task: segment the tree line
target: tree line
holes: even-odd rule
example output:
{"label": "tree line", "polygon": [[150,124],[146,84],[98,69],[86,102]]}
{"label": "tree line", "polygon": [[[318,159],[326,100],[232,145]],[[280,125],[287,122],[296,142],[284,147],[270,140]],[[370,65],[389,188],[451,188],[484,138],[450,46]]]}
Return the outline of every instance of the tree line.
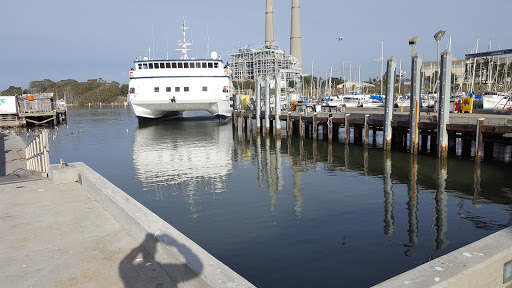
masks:
{"label": "tree line", "polygon": [[0,95],[5,96],[10,96],[26,94],[47,93],[54,93],[55,99],[66,99],[67,104],[74,105],[85,105],[89,103],[102,103],[106,104],[124,102],[128,93],[128,84],[121,84],[115,81],[109,82],[100,78],[98,79],[90,79],[84,82],[79,82],[72,79],[68,79],[55,82],[49,79],[29,82],[29,86],[28,89],[22,89],[21,87],[11,86],[7,89],[0,92]]}

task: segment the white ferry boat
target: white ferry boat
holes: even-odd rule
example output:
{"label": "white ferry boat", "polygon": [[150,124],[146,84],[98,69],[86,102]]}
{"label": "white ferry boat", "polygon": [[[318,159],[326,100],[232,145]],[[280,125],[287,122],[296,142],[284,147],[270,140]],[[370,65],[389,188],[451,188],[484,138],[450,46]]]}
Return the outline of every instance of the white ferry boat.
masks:
{"label": "white ferry boat", "polygon": [[186,111],[192,111],[205,110],[220,119],[231,118],[233,107],[232,84],[230,78],[230,68],[225,65],[216,52],[211,52],[211,59],[189,59],[187,54],[188,48],[191,44],[186,42],[185,34],[186,26],[183,20],[183,41],[178,42],[181,48],[175,50],[182,51],[181,60],[155,60],[145,57],[141,59],[137,58],[130,72],[129,93],[128,99],[135,114],[140,120],[172,117],[179,116]]}

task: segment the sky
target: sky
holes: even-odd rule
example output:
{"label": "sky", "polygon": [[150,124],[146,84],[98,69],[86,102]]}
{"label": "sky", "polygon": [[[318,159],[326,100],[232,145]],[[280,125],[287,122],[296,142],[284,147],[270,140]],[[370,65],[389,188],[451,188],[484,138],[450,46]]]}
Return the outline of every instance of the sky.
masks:
{"label": "sky", "polygon": [[[265,39],[265,0],[190,0],[186,1],[164,0],[135,1],[131,0],[46,1],[42,0],[1,0],[0,7],[2,13],[0,29],[0,55],[2,62],[0,69],[0,91],[12,86],[27,88],[30,81],[48,79],[55,81],[70,79],[81,81],[98,78],[123,84],[129,82],[129,71],[136,56],[148,56],[148,48],[152,49],[152,56],[165,59],[168,50],[170,58],[179,58],[180,52],[174,50],[181,35],[180,27],[184,17],[187,21],[189,41],[194,42],[189,57],[205,58],[208,50],[215,51],[226,61],[234,49],[245,46],[256,48],[263,44]],[[402,70],[410,76],[411,49],[407,41],[417,34],[419,40],[413,51],[422,54],[423,62],[436,60],[437,44],[432,36],[439,30],[447,30],[439,45],[440,52],[447,49],[450,35],[452,40],[452,50],[454,57],[461,59],[473,50],[479,38],[479,52],[488,51],[490,39],[494,50],[512,48],[512,0],[465,1],[451,0],[409,1],[401,0],[369,0],[351,1],[329,0],[301,0],[300,5],[303,69],[304,74],[311,74],[313,58],[315,74],[323,77],[333,69],[333,76],[340,77],[342,64],[353,67],[353,80],[358,80],[359,66],[362,81],[372,77],[379,77],[381,69],[381,40],[384,47],[384,60],[395,56],[398,68],[402,60]],[[275,41],[289,54],[290,46],[291,0],[273,0]],[[342,36],[342,42],[335,39]]]}

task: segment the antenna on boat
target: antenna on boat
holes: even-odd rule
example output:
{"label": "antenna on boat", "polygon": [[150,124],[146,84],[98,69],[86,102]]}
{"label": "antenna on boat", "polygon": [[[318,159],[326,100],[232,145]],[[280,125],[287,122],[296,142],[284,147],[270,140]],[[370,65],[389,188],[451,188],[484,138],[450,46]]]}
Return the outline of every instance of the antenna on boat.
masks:
{"label": "antenna on boat", "polygon": [[168,34],[166,31],[166,39],[167,49],[166,56],[166,60],[170,59],[169,58],[168,53],[169,55],[168,42]]}
{"label": "antenna on boat", "polygon": [[[155,51],[154,46],[154,24],[152,24],[152,47],[153,49],[151,50]],[[148,58],[151,60],[151,57]]]}
{"label": "antenna on boat", "polygon": [[187,48],[187,46],[192,45],[192,43],[187,43],[186,40],[186,29],[189,29],[186,26],[185,18],[183,18],[183,24],[181,27],[183,35],[183,41],[178,41],[178,46],[180,46],[183,48],[179,48],[175,50],[182,51],[182,55],[180,59],[189,59],[187,53],[187,51],[192,50]]}
{"label": "antenna on boat", "polygon": [[206,57],[207,59],[209,54],[210,56],[209,45],[209,27],[207,24],[207,52]]}

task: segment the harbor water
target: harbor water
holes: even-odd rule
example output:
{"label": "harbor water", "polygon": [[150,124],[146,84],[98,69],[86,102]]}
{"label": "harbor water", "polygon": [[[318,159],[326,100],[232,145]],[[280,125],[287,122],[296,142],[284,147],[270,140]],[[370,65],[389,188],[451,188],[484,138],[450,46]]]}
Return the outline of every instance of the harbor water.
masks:
{"label": "harbor water", "polygon": [[81,161],[85,163],[193,240],[218,259],[258,287],[369,287],[507,227],[511,224],[512,185],[510,178],[511,164],[506,161],[485,162],[477,165],[471,159],[449,158],[445,164],[426,154],[413,157],[407,153],[394,151],[388,154],[377,148],[366,149],[359,145],[348,145],[335,141],[292,138],[257,137],[234,132],[230,121],[221,122],[211,117],[195,117],[140,126],[130,109],[68,109],[68,125],[50,130],[50,157],[52,163]]}

